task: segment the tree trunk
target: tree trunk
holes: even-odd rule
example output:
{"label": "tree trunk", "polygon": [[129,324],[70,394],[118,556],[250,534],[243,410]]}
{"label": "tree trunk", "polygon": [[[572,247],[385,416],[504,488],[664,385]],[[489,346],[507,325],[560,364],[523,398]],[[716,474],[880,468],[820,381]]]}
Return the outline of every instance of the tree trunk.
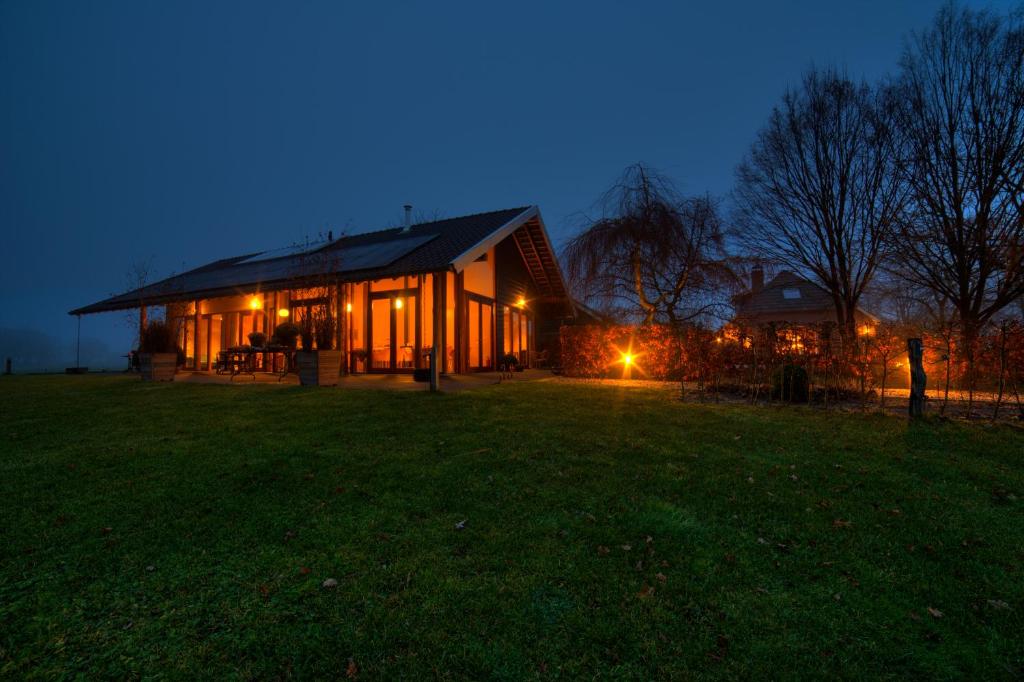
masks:
{"label": "tree trunk", "polygon": [[1004,393],[1005,382],[1006,348],[1006,322],[1002,323],[1000,332],[999,365],[998,390],[997,398],[993,412],[993,422],[997,419]]}
{"label": "tree trunk", "polygon": [[907,340],[908,360],[910,364],[911,378],[910,396],[908,409],[910,419],[923,417],[926,385],[927,379],[923,364],[923,341],[919,338],[911,338]]}

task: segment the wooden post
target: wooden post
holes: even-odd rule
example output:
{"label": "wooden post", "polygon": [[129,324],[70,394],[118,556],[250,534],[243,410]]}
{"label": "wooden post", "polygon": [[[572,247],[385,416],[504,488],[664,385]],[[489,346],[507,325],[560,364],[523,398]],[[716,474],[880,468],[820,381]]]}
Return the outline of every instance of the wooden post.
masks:
{"label": "wooden post", "polygon": [[147,325],[147,310],[145,305],[140,306],[139,331],[139,343],[141,343],[145,329]]}
{"label": "wooden post", "polygon": [[910,364],[911,384],[908,410],[910,419],[923,417],[926,385],[927,379],[923,364],[923,343],[921,338],[909,338],[907,342],[908,358]]}
{"label": "wooden post", "polygon": [[444,286],[446,273],[442,272],[432,274],[432,297],[433,307],[431,314],[433,348],[430,355],[430,390],[435,391],[439,390],[440,375],[442,370],[441,363],[444,357],[443,351],[445,341],[444,336],[446,296]]}

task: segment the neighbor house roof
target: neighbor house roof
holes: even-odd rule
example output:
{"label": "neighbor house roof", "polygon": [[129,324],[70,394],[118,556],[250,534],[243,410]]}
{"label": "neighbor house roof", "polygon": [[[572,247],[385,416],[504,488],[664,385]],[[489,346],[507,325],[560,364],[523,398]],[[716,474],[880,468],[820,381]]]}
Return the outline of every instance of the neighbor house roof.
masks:
{"label": "neighbor house roof", "polygon": [[[830,294],[823,288],[812,282],[789,271],[782,271],[758,290],[752,290],[738,296],[735,300],[736,318],[778,322],[791,321],[805,315],[819,313],[829,318],[834,317],[834,303]],[[874,319],[873,315],[862,310],[857,312]]]}
{"label": "neighbor house roof", "polygon": [[149,285],[70,311],[72,315],[111,311],[192,299],[251,293],[254,289],[273,290],[325,275],[337,276],[340,281],[357,281],[448,270],[460,271],[498,242],[513,235],[542,296],[565,298],[565,285],[537,206],[508,209],[416,224],[407,230],[400,227],[342,237],[337,239],[272,251],[252,253],[218,260]]}

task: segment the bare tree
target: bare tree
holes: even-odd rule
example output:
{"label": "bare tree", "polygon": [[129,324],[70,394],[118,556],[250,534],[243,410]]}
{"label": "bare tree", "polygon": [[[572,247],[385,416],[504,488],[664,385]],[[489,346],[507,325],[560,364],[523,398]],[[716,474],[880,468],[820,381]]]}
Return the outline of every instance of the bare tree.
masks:
{"label": "bare tree", "polygon": [[884,237],[901,211],[903,198],[890,155],[891,129],[887,111],[876,94],[868,85],[853,83],[837,70],[808,71],[798,88],[785,93],[737,173],[735,234],[739,245],[750,254],[785,267],[823,287],[832,297],[839,329],[848,342],[856,339],[855,310],[878,268],[886,241]]}
{"label": "bare tree", "polygon": [[898,264],[897,272],[909,283],[930,289],[956,309],[962,344],[970,367],[979,331],[993,316],[1024,293],[1024,223],[1021,212],[1021,198],[1024,187],[1024,30],[1019,16],[1010,18],[948,5],[941,9],[931,27],[910,40],[901,62],[901,74],[890,90],[900,134],[899,154],[909,195],[908,212],[895,234],[893,254]]}
{"label": "bare tree", "polygon": [[137,309],[129,309],[123,312],[125,325],[134,329],[132,347],[137,348],[139,344],[141,331],[147,323],[146,307],[143,298],[143,289],[150,284],[154,267],[154,256],[145,259],[132,261],[125,274],[126,292],[138,292],[139,298]]}
{"label": "bare tree", "polygon": [[722,313],[727,298],[723,288],[732,278],[723,247],[722,227],[716,205],[709,197],[680,197],[668,179],[639,163],[629,167],[599,203],[601,217],[587,220],[587,224],[564,248],[568,276],[578,296],[601,307],[647,323],[663,322],[675,325]]}

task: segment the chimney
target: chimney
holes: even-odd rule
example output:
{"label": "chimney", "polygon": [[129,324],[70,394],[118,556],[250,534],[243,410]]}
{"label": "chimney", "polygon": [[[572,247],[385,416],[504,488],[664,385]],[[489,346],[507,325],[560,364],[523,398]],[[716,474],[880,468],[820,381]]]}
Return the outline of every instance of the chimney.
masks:
{"label": "chimney", "polygon": [[412,205],[406,204],[404,207],[404,214],[405,216],[404,227],[402,231],[403,233],[408,232],[411,230],[412,223],[411,222]]}
{"label": "chimney", "polygon": [[762,289],[764,284],[764,272],[760,265],[753,267],[751,274],[751,293],[757,293]]}

